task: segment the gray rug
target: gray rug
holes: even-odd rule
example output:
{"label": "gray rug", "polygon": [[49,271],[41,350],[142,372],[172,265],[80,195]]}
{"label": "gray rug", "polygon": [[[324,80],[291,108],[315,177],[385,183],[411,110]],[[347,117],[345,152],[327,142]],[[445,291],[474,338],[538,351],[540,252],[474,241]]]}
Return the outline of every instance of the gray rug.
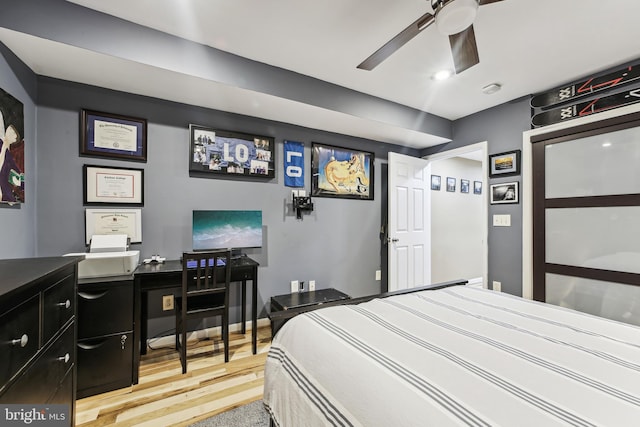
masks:
{"label": "gray rug", "polygon": [[219,414],[191,425],[190,427],[269,427],[269,417],[268,413],[265,409],[261,399],[256,401],[225,412]]}

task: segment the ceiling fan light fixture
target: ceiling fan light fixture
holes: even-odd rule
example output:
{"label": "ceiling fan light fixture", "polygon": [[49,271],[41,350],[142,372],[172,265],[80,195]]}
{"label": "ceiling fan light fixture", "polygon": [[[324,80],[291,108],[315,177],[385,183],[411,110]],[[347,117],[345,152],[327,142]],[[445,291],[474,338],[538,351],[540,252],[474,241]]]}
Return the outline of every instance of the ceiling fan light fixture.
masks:
{"label": "ceiling fan light fixture", "polygon": [[475,19],[479,3],[478,0],[449,0],[448,2],[440,1],[437,6],[438,8],[435,14],[435,22],[439,32],[445,35],[451,35],[459,33],[470,26]]}

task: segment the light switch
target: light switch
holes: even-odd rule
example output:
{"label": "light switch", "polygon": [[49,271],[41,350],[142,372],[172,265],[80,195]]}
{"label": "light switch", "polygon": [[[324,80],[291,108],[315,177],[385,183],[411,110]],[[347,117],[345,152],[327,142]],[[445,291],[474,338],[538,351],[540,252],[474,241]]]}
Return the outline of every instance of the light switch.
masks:
{"label": "light switch", "polygon": [[495,214],[494,216],[493,214],[493,226],[498,226],[507,227],[511,226],[511,215],[507,214],[503,215],[499,215]]}

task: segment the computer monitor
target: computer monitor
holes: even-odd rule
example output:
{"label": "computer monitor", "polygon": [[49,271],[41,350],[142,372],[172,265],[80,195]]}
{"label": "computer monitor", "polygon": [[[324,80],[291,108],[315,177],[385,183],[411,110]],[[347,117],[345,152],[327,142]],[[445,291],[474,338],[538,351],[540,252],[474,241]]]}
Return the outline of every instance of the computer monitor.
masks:
{"label": "computer monitor", "polygon": [[241,249],[250,248],[258,248],[262,246],[262,211],[258,210],[194,210],[192,224],[192,243],[194,251],[230,249],[236,252]]}

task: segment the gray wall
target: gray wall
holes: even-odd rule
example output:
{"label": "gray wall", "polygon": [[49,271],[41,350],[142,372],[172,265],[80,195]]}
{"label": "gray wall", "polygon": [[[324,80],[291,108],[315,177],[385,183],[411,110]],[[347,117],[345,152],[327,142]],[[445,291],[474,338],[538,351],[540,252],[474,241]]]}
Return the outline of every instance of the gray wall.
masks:
{"label": "gray wall", "polygon": [[[38,110],[37,131],[41,138],[36,160],[42,167],[38,170],[37,256],[45,256],[84,251],[83,164],[144,168],[145,191],[142,211],[143,243],[131,247],[140,250],[143,258],[158,253],[170,259],[177,259],[184,250],[191,250],[191,210],[196,209],[262,209],[266,235],[263,249],[251,249],[246,252],[259,262],[259,308],[268,303],[271,296],[289,292],[291,280],[316,280],[317,288],[335,287],[353,296],[379,293],[381,283],[375,280],[375,271],[380,268],[380,213],[381,187],[380,166],[390,150],[418,156],[416,150],[259,119],[200,108],[48,78],[40,77],[38,81]],[[311,141],[371,151],[375,154],[374,201],[314,198],[314,213],[297,220],[290,206],[291,189],[283,185],[282,142],[285,138],[305,143],[306,189],[310,190],[310,153]],[[276,178],[270,181],[193,178],[188,175],[189,144],[188,123],[275,137],[276,143]],[[146,118],[148,122],[148,163],[131,162],[79,156],[79,113],[82,108]],[[152,298],[151,303],[160,307],[160,302]]]}
{"label": "gray wall", "polygon": [[[426,155],[461,147],[483,141],[488,141],[488,155],[522,148],[522,133],[530,128],[530,114],[529,97],[524,97],[472,115],[458,120],[454,122],[453,142],[424,150],[421,154]],[[500,281],[503,292],[521,296],[522,290],[522,204],[510,204],[508,205],[490,205],[488,211],[488,249],[488,279],[490,288],[493,281]],[[492,227],[492,218],[494,214],[511,214],[511,227]],[[484,191],[489,191],[489,185],[504,182],[521,181],[521,176],[489,179],[485,183]]]}
{"label": "gray wall", "polygon": [[23,136],[25,143],[25,203],[11,206],[0,202],[1,243],[0,248],[0,259],[19,258],[35,256],[36,236],[35,221],[37,205],[36,188],[36,156],[37,146],[35,126],[31,125],[36,122],[36,76],[4,46],[0,42],[0,88],[23,103],[23,109],[25,125],[25,132]]}

